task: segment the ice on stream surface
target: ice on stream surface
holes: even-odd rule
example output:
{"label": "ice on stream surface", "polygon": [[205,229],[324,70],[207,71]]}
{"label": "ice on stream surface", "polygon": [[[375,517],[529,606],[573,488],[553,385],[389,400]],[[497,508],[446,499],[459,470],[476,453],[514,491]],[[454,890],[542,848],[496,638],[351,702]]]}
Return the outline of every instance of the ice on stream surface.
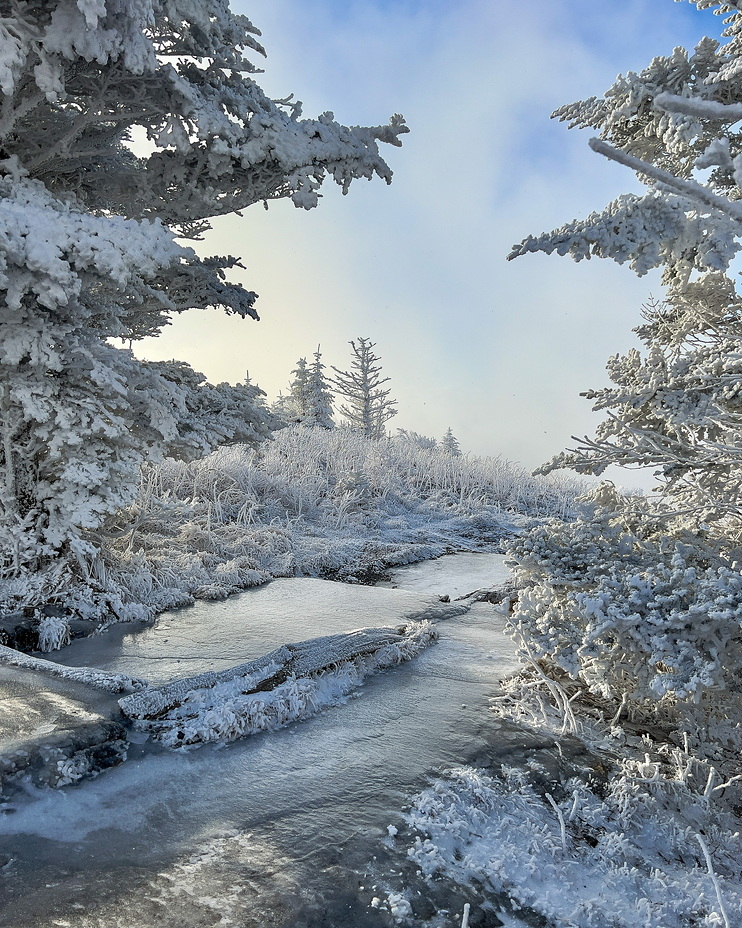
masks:
{"label": "ice on stream surface", "polygon": [[[390,874],[414,869],[394,848],[387,826],[403,825],[401,811],[408,800],[447,767],[519,754],[530,748],[518,730],[493,720],[485,708],[499,680],[516,668],[515,647],[503,631],[504,618],[483,602],[462,613],[461,606],[410,590],[341,585],[315,579],[279,580],[222,602],[204,603],[163,616],[150,628],[117,627],[97,638],[76,642],[58,657],[71,666],[90,665],[160,683],[254,659],[286,643],[373,625],[396,625],[412,618],[437,620],[441,640],[411,661],[370,677],[347,702],[286,728],[229,744],[173,752],[149,742],[130,745],[129,761],[101,776],[62,790],[35,790],[5,808],[0,820],[0,926],[24,928],[58,925],[67,928],[197,928],[202,925],[361,928],[394,924],[393,912],[371,900],[388,897]],[[418,924],[433,924],[443,903],[416,891],[407,903]],[[475,554],[487,583],[477,581],[472,588],[490,586],[501,577],[502,557]],[[446,594],[456,596],[456,555],[451,560]],[[398,582],[414,566],[395,573]]]}
{"label": "ice on stream surface", "polygon": [[479,590],[485,590],[504,583],[510,578],[510,572],[505,563],[505,555],[466,552],[413,564],[395,572],[390,580],[379,583],[377,587],[389,587],[438,596],[449,596],[451,600],[462,597]]}

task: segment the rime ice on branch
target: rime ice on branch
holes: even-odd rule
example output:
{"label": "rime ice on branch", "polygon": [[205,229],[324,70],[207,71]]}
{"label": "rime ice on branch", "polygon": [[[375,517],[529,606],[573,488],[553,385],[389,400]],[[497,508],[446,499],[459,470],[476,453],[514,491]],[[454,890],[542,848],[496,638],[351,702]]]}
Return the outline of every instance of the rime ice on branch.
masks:
{"label": "rime ice on branch", "polygon": [[609,359],[610,387],[586,394],[607,417],[594,436],[546,465],[542,472],[567,465],[582,473],[601,474],[611,464],[653,467],[661,493],[653,500],[625,499],[607,484],[597,489],[574,524],[550,525],[515,541],[512,547],[524,593],[513,616],[529,659],[556,666],[600,694],[626,699],[665,698],[696,702],[738,685],[742,651],[742,581],[739,570],[742,529],[742,303],[728,271],[742,246],[742,135],[737,124],[742,116],[742,2],[702,0],[696,6],[726,13],[725,43],[704,37],[691,55],[683,49],[655,59],[643,72],[624,75],[602,96],[557,109],[556,118],[600,133],[590,144],[595,151],[633,170],[648,189],[644,196],[624,195],[598,213],[517,245],[510,257],[537,251],[567,253],[577,260],[598,256],[629,263],[638,274],[662,266],[668,298],[645,306],[645,324],[636,330],[647,350]]}

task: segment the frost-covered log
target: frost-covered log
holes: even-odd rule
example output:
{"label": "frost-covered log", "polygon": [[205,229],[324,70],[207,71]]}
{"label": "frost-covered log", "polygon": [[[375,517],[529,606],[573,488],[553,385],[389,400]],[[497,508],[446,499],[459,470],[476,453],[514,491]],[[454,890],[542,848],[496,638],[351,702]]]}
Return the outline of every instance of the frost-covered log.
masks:
{"label": "frost-covered log", "polygon": [[245,692],[250,692],[270,678],[275,678],[286,666],[291,658],[291,653],[288,648],[282,647],[255,660],[220,672],[211,671],[168,683],[161,686],[151,687],[120,700],[122,711],[131,719],[152,719],[159,718],[171,709],[183,703],[196,691],[214,688],[219,684],[238,680]]}
{"label": "frost-covered log", "polygon": [[284,646],[256,660],[224,671],[206,673],[142,691],[118,700],[122,711],[140,727],[152,731],[157,739],[172,747],[201,742],[233,740],[255,732],[274,729],[340,702],[371,673],[412,658],[438,637],[436,628],[428,621],[405,625],[401,628],[383,627],[359,629],[346,634],[327,636]]}
{"label": "frost-covered log", "polygon": [[47,673],[64,679],[85,684],[112,693],[117,693],[140,689],[147,686],[147,681],[139,678],[132,678],[125,674],[113,673],[94,668],[84,667],[79,668],[69,667],[50,661],[22,653],[4,645],[0,645],[0,662],[14,666]]}

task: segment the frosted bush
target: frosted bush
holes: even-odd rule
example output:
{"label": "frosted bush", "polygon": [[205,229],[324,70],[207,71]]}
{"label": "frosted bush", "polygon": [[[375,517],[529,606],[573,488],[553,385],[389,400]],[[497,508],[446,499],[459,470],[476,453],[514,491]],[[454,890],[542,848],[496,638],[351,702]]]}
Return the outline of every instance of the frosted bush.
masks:
{"label": "frosted bush", "polygon": [[48,652],[54,650],[58,650],[68,644],[71,640],[70,627],[66,619],[55,615],[49,615],[40,617],[38,629],[38,649],[42,652]]}
{"label": "frosted bush", "polygon": [[[741,838],[734,817],[724,803],[709,800],[682,781],[659,777],[655,765],[630,764],[610,782],[606,796],[576,778],[559,787],[562,798],[557,801],[534,786],[540,772],[536,763],[528,770],[503,768],[502,775],[495,778],[469,767],[455,768],[417,797],[407,818],[418,834],[408,855],[428,878],[442,873],[460,883],[484,883],[490,893],[508,895],[515,909],[526,906],[553,924],[584,928],[667,928],[716,928],[739,924],[742,917]],[[713,851],[713,879],[695,835],[702,833]],[[722,912],[714,881],[718,882],[723,908]]]}
{"label": "frosted bush", "polygon": [[516,561],[516,581],[522,589],[511,620],[528,658],[546,660],[602,695],[626,695],[633,699],[673,697],[698,701],[704,692],[732,684],[742,664],[742,575],[726,561],[723,549],[705,534],[689,531],[668,532],[667,521],[651,514],[645,501],[621,499],[609,485],[604,485],[586,500],[581,518],[571,523],[550,521],[515,539],[509,548]]}

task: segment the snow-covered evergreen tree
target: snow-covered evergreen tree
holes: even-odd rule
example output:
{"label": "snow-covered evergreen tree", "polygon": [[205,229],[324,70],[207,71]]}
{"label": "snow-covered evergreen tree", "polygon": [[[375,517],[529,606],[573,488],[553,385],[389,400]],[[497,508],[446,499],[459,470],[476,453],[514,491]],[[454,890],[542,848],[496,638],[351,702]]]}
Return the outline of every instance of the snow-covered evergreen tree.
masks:
{"label": "snow-covered evergreen tree", "polygon": [[[397,145],[406,128],[400,116],[386,126],[345,128],[328,112],[316,119],[302,120],[300,104],[268,100],[252,77],[256,69],[244,54],[263,54],[256,28],[223,0],[29,0],[0,8],[0,287],[4,304],[0,357],[0,575],[14,574],[71,548],[83,561],[92,550],[81,536],[134,497],[140,462],[170,453],[194,458],[223,441],[258,440],[270,433],[270,415],[255,406],[256,387],[204,387],[201,377],[180,364],[144,364],[111,340],[127,342],[158,334],[173,313],[210,306],[257,319],[254,293],[228,281],[225,273],[239,263],[232,257],[202,258],[178,239],[200,237],[212,217],[285,196],[305,210],[317,205],[319,185],[329,176],[346,191],[354,178],[378,176],[389,182],[392,174],[377,150],[379,141]],[[146,134],[152,153],[138,158],[127,145],[134,128]]]}
{"label": "snow-covered evergreen tree", "polygon": [[297,366],[292,372],[292,380],[289,387],[288,401],[289,399],[288,407],[291,411],[291,420],[298,423],[303,422],[307,415],[308,405],[308,398],[307,389],[309,374],[306,358],[300,358],[297,362]]}
{"label": "snow-covered evergreen tree", "polygon": [[608,368],[613,386],[586,394],[608,416],[595,435],[542,469],[570,466],[584,473],[600,474],[611,463],[654,467],[661,495],[650,504],[620,497],[604,485],[586,502],[581,519],[567,527],[554,524],[512,544],[524,591],[515,616],[532,658],[550,660],[599,691],[636,698],[667,695],[691,700],[731,682],[742,668],[742,585],[738,566],[742,524],[742,344],[741,301],[727,272],[742,243],[742,137],[734,125],[742,116],[742,0],[699,0],[697,7],[728,13],[725,44],[704,38],[691,55],[677,48],[670,57],[655,58],[645,71],[620,77],[607,94],[557,110],[556,117],[600,131],[592,149],[633,169],[648,189],[644,196],[623,195],[603,211],[517,246],[511,257],[531,251],[569,253],[577,260],[595,255],[629,263],[638,274],[662,265],[668,299],[649,304],[638,332],[647,350],[611,358]]}
{"label": "snow-covered evergreen tree", "polygon": [[449,426],[441,441],[440,447],[443,452],[452,456],[461,456],[460,444],[453,434],[452,430]]}
{"label": "snow-covered evergreen tree", "polygon": [[332,394],[328,379],[325,374],[325,366],[321,359],[320,345],[313,356],[313,360],[307,371],[306,396],[306,410],[303,423],[308,426],[316,426],[327,429],[334,429]]}
{"label": "snow-covered evergreen tree", "polygon": [[657,56],[645,70],[620,76],[601,98],[594,97],[559,108],[553,115],[573,127],[590,128],[600,133],[588,143],[595,151],[634,170],[648,191],[643,195],[622,195],[603,210],[539,237],[530,236],[512,250],[511,258],[530,252],[568,254],[578,261],[597,255],[630,265],[640,276],[653,267],[662,267],[667,285],[682,289],[693,274],[725,271],[742,246],[742,207],[738,200],[742,163],[742,136],[734,127],[742,116],[742,3],[738,0],[695,0],[696,6],[728,13],[725,44],[711,38],[702,38],[693,53],[677,47],[670,56]]}
{"label": "snow-covered evergreen tree", "polygon": [[288,424],[298,424],[310,427],[317,425],[326,428],[334,428],[332,416],[332,396],[324,372],[325,366],[321,360],[321,354],[318,346],[312,365],[308,365],[306,358],[300,358],[292,374],[293,378],[287,395],[280,394],[272,406],[273,412]]}
{"label": "snow-covered evergreen tree", "polygon": [[644,308],[645,324],[636,329],[646,348],[644,354],[636,350],[611,358],[607,367],[613,386],[583,394],[594,401],[594,410],[608,412],[608,417],[598,426],[595,439],[583,438],[573,451],[558,456],[541,471],[568,466],[581,473],[600,474],[610,465],[653,467],[666,503],[694,524],[715,523],[729,540],[742,534],[742,303],[729,277],[712,273],[671,292],[665,302],[653,301]]}
{"label": "snow-covered evergreen tree", "polygon": [[280,391],[278,395],[270,405],[271,413],[284,425],[288,425],[295,421],[293,417],[293,405],[291,401],[291,397]]}
{"label": "snow-covered evergreen tree", "polygon": [[396,400],[390,399],[390,390],[381,387],[391,379],[381,376],[380,358],[374,354],[375,343],[366,338],[359,338],[357,342],[350,340],[352,352],[351,367],[350,371],[342,371],[333,366],[335,377],[332,382],[334,389],[346,402],[338,409],[352,427],[360,429],[366,437],[377,439],[385,436],[386,432],[385,423],[398,413]]}

